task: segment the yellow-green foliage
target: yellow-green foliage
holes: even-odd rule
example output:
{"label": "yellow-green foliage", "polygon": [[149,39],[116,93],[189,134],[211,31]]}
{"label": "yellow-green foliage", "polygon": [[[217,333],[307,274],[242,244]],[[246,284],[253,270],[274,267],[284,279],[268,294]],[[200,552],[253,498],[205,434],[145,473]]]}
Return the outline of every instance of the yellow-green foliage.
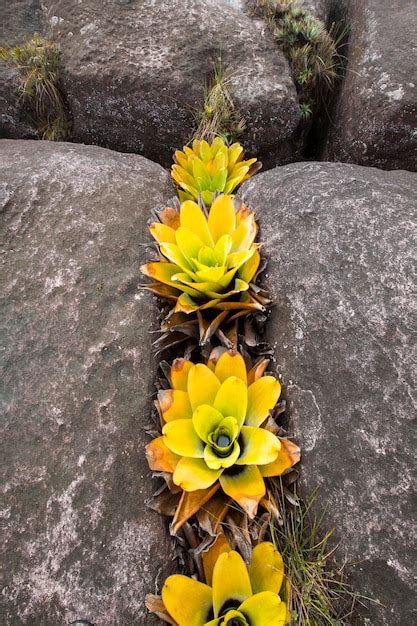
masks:
{"label": "yellow-green foliage", "polygon": [[200,195],[207,208],[211,205],[217,193],[233,193],[237,187],[260,169],[261,165],[256,158],[243,160],[243,148],[238,142],[228,146],[221,137],[216,137],[210,144],[205,140],[194,139],[191,146],[184,146],[183,151],[177,150],[174,155],[174,163],[171,170],[172,177],[178,188],[177,192],[181,202],[188,200],[199,201]]}
{"label": "yellow-green foliage", "polygon": [[19,89],[27,110],[37,128],[38,134],[44,139],[58,141],[66,139],[69,135],[70,127],[65,105],[59,87],[60,52],[57,46],[35,34],[30,40],[23,44],[12,47],[0,47],[0,58],[18,71],[20,85]]}
{"label": "yellow-green foliage", "polygon": [[304,120],[309,119],[315,107],[327,92],[333,88],[340,66],[337,44],[322,22],[297,5],[296,0],[257,0],[257,7],[261,9],[266,18],[278,44],[282,48],[290,63],[293,76],[299,96],[301,116]]}

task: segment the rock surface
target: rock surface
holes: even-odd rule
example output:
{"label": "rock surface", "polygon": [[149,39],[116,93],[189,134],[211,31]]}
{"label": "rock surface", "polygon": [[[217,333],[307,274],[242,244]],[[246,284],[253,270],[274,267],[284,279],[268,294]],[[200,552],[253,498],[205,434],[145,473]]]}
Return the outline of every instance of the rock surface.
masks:
{"label": "rock surface", "polygon": [[298,0],[297,4],[310,13],[319,19],[326,23],[328,15],[328,10],[329,0]]}
{"label": "rock surface", "polygon": [[74,0],[47,0],[43,3],[48,10],[48,22],[54,38],[62,47],[63,83],[73,118],[73,139],[77,142],[91,143],[126,152],[137,152],[165,165],[170,163],[173,151],[188,141],[194,126],[194,111],[201,109],[205,84],[218,60],[232,73],[229,84],[236,108],[247,120],[247,131],[243,139],[248,150],[275,163],[286,162],[294,158],[294,133],[299,121],[299,112],[295,89],[291,79],[287,62],[265,29],[261,30],[250,18],[224,0],[146,0],[127,2],[111,0],[87,0],[80,4]]}
{"label": "rock surface", "polygon": [[386,169],[406,169],[415,171],[417,167],[416,93],[417,85],[417,56],[415,44],[415,34],[417,26],[417,12],[414,0],[404,0],[394,6],[390,0],[365,0],[361,2],[350,0],[348,13],[351,30],[349,44],[347,73],[343,83],[333,117],[329,139],[324,158],[380,167]]}
{"label": "rock surface", "polygon": [[16,71],[0,60],[0,139],[33,139],[37,138],[36,131],[29,122],[22,106],[22,101],[19,96],[18,86],[19,84],[19,77]]}
{"label": "rock surface", "polygon": [[412,478],[415,444],[412,421],[415,413],[412,400],[413,378],[412,296],[413,284],[413,213],[417,204],[417,175],[401,171],[385,172],[353,165],[321,163],[290,164],[261,174],[245,184],[241,194],[258,213],[264,250],[269,259],[267,274],[276,304],[267,327],[267,338],[275,347],[278,371],[283,375],[292,429],[301,442],[303,453],[302,470],[303,482],[309,493],[317,486],[320,509],[328,504],[328,527],[336,526],[339,560],[356,564],[352,572],[352,582],[357,592],[383,602],[385,608],[372,604],[362,617],[361,624],[386,626],[415,623],[413,581],[416,558],[413,533],[416,500],[412,501]]}
{"label": "rock surface", "polygon": [[101,626],[157,624],[142,605],[147,592],[153,593],[171,567],[171,545],[162,519],[144,505],[155,488],[144,457],[145,427],[149,422],[154,371],[148,332],[158,313],[150,297],[137,290],[143,253],[139,245],[147,240],[146,225],[151,209],[165,203],[174,193],[165,170],[140,156],[113,153],[102,148],[45,142],[4,140],[0,142],[0,209],[3,242],[0,338],[2,403],[1,468],[4,485],[2,560],[5,575],[1,624],[16,626],[20,624],[55,626],[83,618]]}

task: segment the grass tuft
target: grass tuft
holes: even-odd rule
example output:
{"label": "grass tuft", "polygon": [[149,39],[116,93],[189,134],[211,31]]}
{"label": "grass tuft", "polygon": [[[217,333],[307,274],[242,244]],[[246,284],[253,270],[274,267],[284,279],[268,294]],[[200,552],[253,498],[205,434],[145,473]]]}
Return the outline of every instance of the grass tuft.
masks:
{"label": "grass tuft", "polygon": [[295,485],[289,490],[282,484],[276,488],[275,498],[280,508],[280,519],[272,521],[270,525],[271,538],[277,550],[281,552],[284,561],[286,574],[291,588],[291,601],[290,606],[292,626],[346,626],[350,623],[356,607],[368,599],[353,591],[346,581],[344,567],[337,567],[332,558],[335,548],[329,548],[329,541],[334,533],[334,529],[322,534],[321,529],[324,514],[318,519],[312,511],[316,499],[315,493],[305,502],[298,496]]}
{"label": "grass tuft", "polygon": [[245,130],[245,121],[236,110],[228,88],[228,83],[230,80],[230,74],[223,69],[221,62],[218,62],[215,66],[211,77],[205,89],[203,108],[196,115],[198,125],[192,139],[207,140],[210,144],[216,137],[220,137],[227,143],[231,143]]}
{"label": "grass tuft", "polygon": [[70,125],[65,104],[59,86],[60,51],[56,45],[42,38],[38,34],[34,34],[32,38],[24,44],[11,47],[0,47],[0,59],[17,70],[20,84],[19,90],[27,111],[37,129],[39,136],[43,139],[55,141],[62,141],[68,138],[70,131]]}

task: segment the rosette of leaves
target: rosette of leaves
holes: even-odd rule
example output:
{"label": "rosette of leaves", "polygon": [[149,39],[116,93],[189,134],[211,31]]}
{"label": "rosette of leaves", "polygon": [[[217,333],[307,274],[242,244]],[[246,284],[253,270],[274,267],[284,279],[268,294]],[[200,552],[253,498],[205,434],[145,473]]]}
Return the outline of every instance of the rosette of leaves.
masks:
{"label": "rosette of leaves", "polygon": [[166,580],[162,590],[162,600],[151,596],[147,600],[147,606],[166,622],[179,626],[283,626],[290,621],[287,606],[288,585],[285,576],[282,557],[270,542],[262,542],[253,548],[249,569],[239,553],[226,547],[222,553],[218,555],[213,568],[210,584],[205,584],[183,575],[172,575]]}
{"label": "rosette of leaves", "polygon": [[246,206],[226,193],[215,198],[208,212],[194,201],[188,200],[182,203],[180,210],[166,209],[159,216],[161,221],[150,224],[150,231],[157,243],[160,255],[159,261],[149,262],[141,267],[142,272],[154,280],[146,288],[170,301],[175,303],[165,327],[171,333],[179,328],[183,331],[193,325],[201,343],[207,341],[226,318],[233,319],[254,311],[264,311],[269,300],[266,294],[254,284],[260,263],[259,245],[254,242],[257,232],[257,226],[254,215]]}
{"label": "rosette of leaves", "polygon": [[181,201],[190,200],[198,201],[200,197],[206,206],[210,206],[217,193],[231,194],[240,184],[249,178],[261,168],[262,164],[255,158],[244,160],[243,148],[238,142],[228,146],[221,137],[216,137],[211,144],[204,140],[194,139],[192,147],[184,146],[182,151],[177,150],[174,155],[174,164],[171,170],[172,177],[178,188],[178,194]]}
{"label": "rosette of leaves", "polygon": [[251,519],[255,516],[260,501],[266,493],[264,478],[281,475],[299,461],[300,455],[299,448],[288,440],[277,436],[268,423],[268,419],[280,396],[280,383],[272,375],[264,375],[266,365],[253,368],[248,372],[243,357],[236,351],[217,348],[212,353],[207,364],[197,364],[185,359],[177,359],[173,362],[170,374],[171,388],[160,390],[156,403],[161,419],[162,435],[154,439],[147,447],[148,464],[152,470],[170,475],[173,486],[180,487],[184,493],[198,493],[201,502],[205,502],[221,487],[224,493],[240,505]]}

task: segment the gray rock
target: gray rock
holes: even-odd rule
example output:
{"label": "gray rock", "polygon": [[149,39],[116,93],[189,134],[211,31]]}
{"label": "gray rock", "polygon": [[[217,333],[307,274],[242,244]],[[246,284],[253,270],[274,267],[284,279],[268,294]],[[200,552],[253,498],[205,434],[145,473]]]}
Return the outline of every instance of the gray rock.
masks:
{"label": "gray rock", "polygon": [[48,22],[53,29],[53,37],[62,47],[63,83],[73,117],[73,139],[78,142],[91,143],[126,152],[137,152],[166,165],[170,164],[173,151],[188,141],[195,125],[193,111],[201,109],[205,84],[218,60],[232,72],[230,87],[236,107],[247,120],[247,131],[243,139],[248,151],[275,163],[291,161],[294,157],[294,133],[299,121],[299,112],[296,94],[286,59],[276,47],[269,33],[224,0],[145,0],[122,4],[108,0],[87,0],[81,4],[73,0],[46,0],[44,4],[49,9]]}
{"label": "gray rock", "polygon": [[317,18],[321,20],[326,24],[328,13],[328,8],[329,0],[298,0],[297,4]]}
{"label": "gray rock", "polygon": [[329,139],[324,158],[380,167],[386,169],[407,169],[415,171],[417,167],[416,91],[417,85],[417,57],[415,43],[415,34],[417,26],[417,12],[414,0],[404,0],[394,6],[390,0],[367,0],[358,3],[351,0],[349,4],[349,20],[351,27],[347,72],[333,117]]}
{"label": "gray rock", "polygon": [[42,28],[42,19],[41,4],[40,0],[13,0],[13,2],[3,2],[1,8],[2,19],[0,23],[0,45],[19,43],[24,37],[29,37],[35,32],[39,32]]}
{"label": "gray rock", "polygon": [[10,67],[5,63],[0,60],[0,139],[33,139],[37,138],[36,132],[24,110],[23,104],[19,92],[19,78],[16,70]]}
{"label": "gray rock", "polygon": [[412,318],[415,311],[412,302],[413,278],[413,220],[417,203],[417,175],[402,171],[387,172],[352,165],[321,163],[304,163],[285,166],[258,175],[243,186],[241,195],[258,213],[264,250],[269,259],[267,279],[276,303],[267,327],[267,338],[275,347],[278,370],[283,376],[292,430],[301,443],[303,485],[309,493],[318,486],[318,500],[321,511],[328,504],[327,527],[337,527],[338,559],[354,564],[351,581],[356,591],[380,601],[386,608],[371,603],[360,623],[385,626],[415,624],[413,582],[416,560],[414,522],[416,500],[412,501],[412,473],[415,444],[412,422],[415,412],[412,399],[414,370]]}
{"label": "gray rock", "polygon": [[4,486],[2,560],[5,575],[3,596],[2,624],[13,626],[24,624],[55,626],[83,618],[101,626],[156,624],[143,606],[145,594],[154,591],[172,567],[171,548],[163,519],[144,505],[155,488],[144,456],[145,426],[149,423],[155,367],[151,354],[149,332],[159,315],[150,297],[137,290],[144,253],[139,245],[148,239],[145,224],[153,208],[164,204],[173,193],[168,175],[161,167],[139,156],[114,153],[102,148],[45,142],[4,140],[0,142],[0,211],[3,235],[1,320],[0,324],[2,444],[1,469]]}

